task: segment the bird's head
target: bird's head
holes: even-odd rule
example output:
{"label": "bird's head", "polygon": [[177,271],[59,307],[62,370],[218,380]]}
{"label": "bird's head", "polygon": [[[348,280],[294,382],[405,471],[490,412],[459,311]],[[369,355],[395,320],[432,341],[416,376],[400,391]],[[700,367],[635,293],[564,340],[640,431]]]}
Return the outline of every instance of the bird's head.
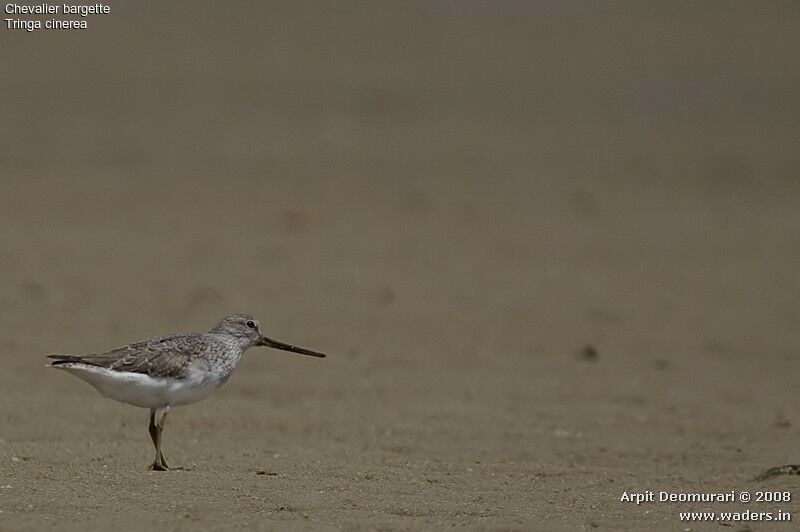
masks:
{"label": "bird's head", "polygon": [[320,358],[325,358],[325,354],[306,349],[281,342],[263,336],[259,321],[249,314],[241,313],[237,313],[224,318],[208,332],[208,333],[223,335],[233,338],[245,349],[256,346],[262,346]]}

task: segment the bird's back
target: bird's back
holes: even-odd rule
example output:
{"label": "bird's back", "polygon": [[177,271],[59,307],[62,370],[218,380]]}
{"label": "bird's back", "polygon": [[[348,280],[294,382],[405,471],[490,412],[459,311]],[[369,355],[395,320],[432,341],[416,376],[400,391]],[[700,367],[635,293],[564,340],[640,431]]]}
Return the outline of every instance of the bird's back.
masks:
{"label": "bird's back", "polygon": [[140,373],[155,377],[186,378],[190,372],[201,370],[212,371],[216,362],[224,358],[230,347],[213,335],[197,333],[164,336],[130,344],[103,353],[78,355],[68,354],[48,355],[55,361],[50,365],[57,367],[79,364],[101,368],[116,372]]}

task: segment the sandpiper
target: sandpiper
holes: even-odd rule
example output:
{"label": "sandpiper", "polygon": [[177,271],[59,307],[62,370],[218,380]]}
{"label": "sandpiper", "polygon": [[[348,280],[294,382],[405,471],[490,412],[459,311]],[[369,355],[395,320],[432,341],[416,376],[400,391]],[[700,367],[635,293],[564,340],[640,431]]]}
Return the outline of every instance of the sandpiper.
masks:
{"label": "sandpiper", "polygon": [[249,314],[238,313],[226,317],[207,332],[169,335],[130,344],[104,353],[76,355],[66,354],[47,355],[55,360],[48,366],[64,370],[88,382],[103,395],[124,403],[150,409],[149,433],[155,448],[155,458],[150,470],[164,471],[169,469],[161,449],[161,437],[167,414],[173,406],[183,406],[203,400],[225,383],[238,364],[245,351],[254,346],[263,346],[323,358],[325,354],[276,341],[262,335],[259,321]]}

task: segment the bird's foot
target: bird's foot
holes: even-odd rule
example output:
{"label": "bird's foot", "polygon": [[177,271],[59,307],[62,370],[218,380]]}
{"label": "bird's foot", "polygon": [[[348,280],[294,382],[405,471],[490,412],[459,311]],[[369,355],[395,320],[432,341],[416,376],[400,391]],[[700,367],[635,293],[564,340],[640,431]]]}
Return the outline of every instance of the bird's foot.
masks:
{"label": "bird's foot", "polygon": [[785,465],[781,466],[773,467],[769,469],[754,479],[756,481],[763,481],[777,476],[786,475],[800,475],[800,464],[793,464],[789,465]]}
{"label": "bird's foot", "polygon": [[170,467],[167,463],[163,453],[159,450],[153,464],[149,468],[149,470],[156,471],[181,470],[184,468],[176,468]]}
{"label": "bird's foot", "polygon": [[166,463],[160,463],[156,462],[151,465],[147,468],[151,471],[190,471],[191,469],[183,467],[171,467],[166,465]]}
{"label": "bird's foot", "polygon": [[154,462],[148,469],[152,471],[167,471],[171,469],[166,464],[158,462]]}

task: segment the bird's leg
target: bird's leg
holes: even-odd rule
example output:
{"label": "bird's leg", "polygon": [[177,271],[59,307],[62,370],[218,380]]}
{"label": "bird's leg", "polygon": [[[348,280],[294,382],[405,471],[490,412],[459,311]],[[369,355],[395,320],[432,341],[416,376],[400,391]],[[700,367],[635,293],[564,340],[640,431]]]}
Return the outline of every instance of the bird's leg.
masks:
{"label": "bird's leg", "polygon": [[769,469],[754,479],[756,481],[763,481],[769,479],[773,477],[784,475],[800,475],[800,464],[794,464],[790,465],[786,465],[773,467]]}
{"label": "bird's leg", "polygon": [[161,436],[165,423],[167,410],[166,408],[157,422],[156,420],[156,416],[158,409],[150,409],[149,432],[155,448],[155,457],[154,462],[150,467],[151,470],[158,471],[164,471],[169,469],[161,450]]}
{"label": "bird's leg", "polygon": [[157,426],[159,430],[159,451],[158,451],[161,463],[165,468],[169,469],[165,459],[163,453],[160,448],[161,438],[160,436],[164,429],[166,423],[166,419],[168,411],[169,411],[169,407],[166,407],[163,412]]}

